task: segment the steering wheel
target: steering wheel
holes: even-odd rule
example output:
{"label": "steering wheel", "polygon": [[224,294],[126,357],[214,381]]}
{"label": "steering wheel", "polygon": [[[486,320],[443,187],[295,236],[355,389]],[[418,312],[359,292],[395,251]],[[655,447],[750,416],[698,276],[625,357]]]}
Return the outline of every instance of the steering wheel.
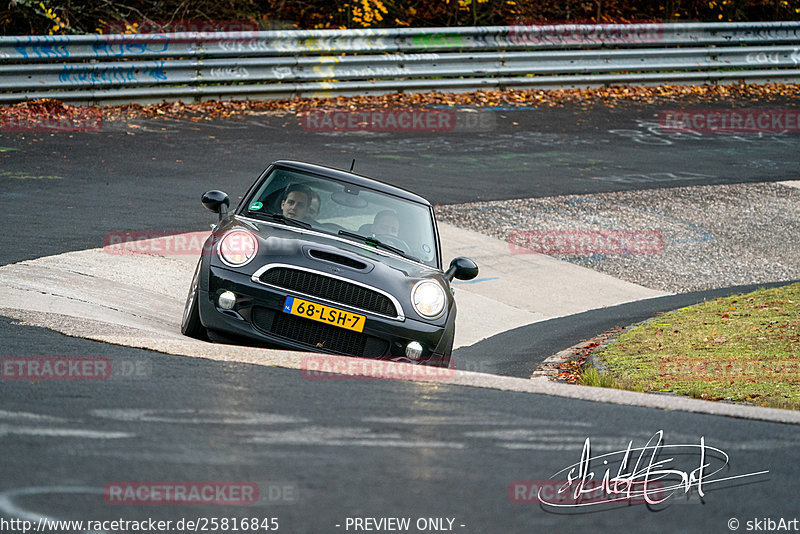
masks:
{"label": "steering wheel", "polygon": [[395,236],[387,234],[376,234],[375,238],[379,240],[383,243],[394,247],[400,249],[405,253],[409,253],[410,249],[409,245],[403,240]]}

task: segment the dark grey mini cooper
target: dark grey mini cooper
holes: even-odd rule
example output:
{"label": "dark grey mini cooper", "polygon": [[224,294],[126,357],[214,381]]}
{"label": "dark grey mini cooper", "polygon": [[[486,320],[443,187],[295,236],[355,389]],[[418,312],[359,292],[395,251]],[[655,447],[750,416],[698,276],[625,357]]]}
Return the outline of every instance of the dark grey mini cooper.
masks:
{"label": "dark grey mini cooper", "polygon": [[449,283],[455,278],[469,280],[476,276],[479,268],[468,258],[457,258],[443,271],[439,236],[432,206],[423,198],[405,190],[350,172],[294,161],[276,161],[265,170],[233,212],[228,212],[229,196],[219,191],[208,191],[201,200],[208,209],[219,214],[219,222],[207,241],[193,278],[182,321],[182,333],[195,338],[232,341],[315,352],[447,366],[451,356],[455,328],[456,306]]}

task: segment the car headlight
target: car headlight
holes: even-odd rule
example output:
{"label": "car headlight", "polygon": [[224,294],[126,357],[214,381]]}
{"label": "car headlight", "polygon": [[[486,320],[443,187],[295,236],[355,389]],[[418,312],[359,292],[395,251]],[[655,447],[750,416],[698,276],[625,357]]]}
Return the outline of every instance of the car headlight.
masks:
{"label": "car headlight", "polygon": [[220,242],[218,248],[219,255],[224,264],[237,267],[245,265],[255,257],[258,249],[258,243],[256,238],[249,232],[242,230],[234,230],[225,235]]}
{"label": "car headlight", "polygon": [[443,312],[446,301],[445,293],[441,285],[433,281],[425,280],[416,284],[412,290],[412,303],[415,310],[422,316],[428,318],[436,318]]}

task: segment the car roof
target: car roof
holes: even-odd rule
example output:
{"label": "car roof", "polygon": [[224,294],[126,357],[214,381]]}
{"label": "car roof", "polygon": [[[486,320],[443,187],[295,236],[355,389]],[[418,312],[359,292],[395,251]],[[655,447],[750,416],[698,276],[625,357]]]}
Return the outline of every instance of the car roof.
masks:
{"label": "car roof", "polygon": [[427,206],[432,205],[426,199],[416,194],[406,190],[378,180],[365,176],[325,166],[290,160],[280,160],[273,162],[272,166],[278,166],[284,168],[298,170],[329,177],[345,182],[371,189],[395,196]]}

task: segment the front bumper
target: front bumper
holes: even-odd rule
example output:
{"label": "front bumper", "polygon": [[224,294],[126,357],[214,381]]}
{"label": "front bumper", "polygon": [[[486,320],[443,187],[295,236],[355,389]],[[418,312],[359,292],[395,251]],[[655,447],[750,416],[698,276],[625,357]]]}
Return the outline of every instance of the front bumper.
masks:
{"label": "front bumper", "polygon": [[[366,319],[363,332],[356,332],[282,312],[287,295],[314,301],[314,297],[257,283],[251,280],[248,275],[210,265],[208,290],[200,289],[198,299],[201,324],[209,329],[271,345],[297,350],[380,359],[405,358],[405,346],[412,341],[418,341],[424,348],[419,363],[433,363],[441,360],[448,345],[446,332],[451,322],[443,322],[442,326],[432,324],[407,317],[402,320],[393,319],[344,305],[336,305],[340,309],[364,315]],[[225,291],[232,291],[237,297],[236,304],[232,310],[224,310],[217,305],[218,296]]]}

